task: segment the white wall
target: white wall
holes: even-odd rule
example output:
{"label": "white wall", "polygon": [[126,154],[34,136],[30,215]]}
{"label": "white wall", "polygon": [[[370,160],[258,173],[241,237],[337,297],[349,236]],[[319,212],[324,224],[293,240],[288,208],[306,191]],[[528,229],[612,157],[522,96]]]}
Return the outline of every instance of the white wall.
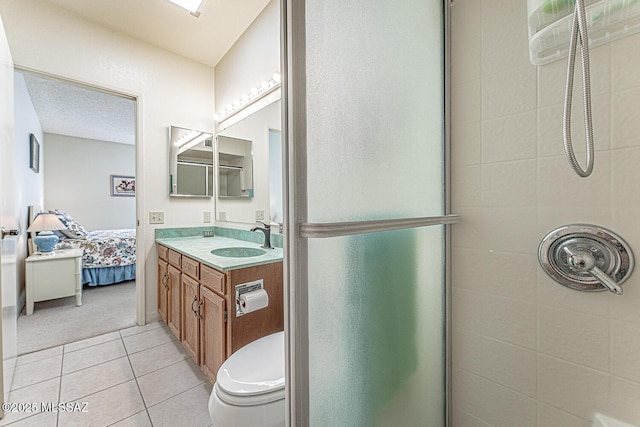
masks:
{"label": "white wall", "polygon": [[[640,34],[594,49],[591,56],[596,150],[594,175],[586,179],[578,178],[570,169],[563,155],[561,132],[561,113],[566,60],[538,68],[528,63],[527,1],[457,0],[453,6],[452,43],[452,187],[453,211],[462,215],[462,223],[453,227],[453,398],[455,427],[476,426],[587,427],[595,410],[640,426],[640,270],[636,270],[624,286],[624,297],[608,293],[583,293],[566,288],[552,281],[538,266],[537,249],[540,240],[555,227],[572,223],[592,223],[612,229],[626,239],[638,256],[640,252],[640,190],[640,72]],[[583,145],[582,117],[574,120],[575,147]],[[574,103],[576,110],[582,110],[579,97]],[[576,92],[580,91],[579,65]]]}
{"label": "white wall", "polygon": [[274,72],[280,72],[280,13],[278,0],[271,0],[261,13],[219,62],[215,68],[215,90],[216,94],[215,103],[216,111],[221,111],[226,106],[241,98],[242,94],[249,94],[252,87],[259,87],[262,81],[271,79]]}
{"label": "white wall", "polygon": [[156,288],[157,272],[154,227],[148,224],[148,211],[165,211],[165,223],[159,227],[202,226],[202,211],[214,211],[214,199],[170,200],[168,193],[168,125],[214,131],[213,87],[213,69],[209,67],[157,48],[81,19],[42,0],[24,0],[19,2],[0,0],[0,9],[14,61],[16,65],[120,91],[138,97],[139,131],[137,169],[137,185],[140,213],[138,235],[145,244],[138,248],[138,257],[145,273],[147,319],[157,319],[157,292]]}
{"label": "white wall", "polygon": [[111,197],[110,175],[135,176],[135,146],[131,145],[46,133],[44,142],[45,187],[44,206],[48,209],[60,209],[66,211],[88,230],[95,230],[135,228],[135,197]]}
{"label": "white wall", "polygon": [[[28,205],[43,206],[44,198],[44,160],[43,145],[44,139],[41,125],[32,103],[22,74],[14,72],[14,120],[16,191],[16,205],[19,228],[22,232],[18,239],[17,250],[17,295],[19,295],[18,310],[24,302],[24,283],[25,279],[24,266],[24,260],[27,255],[27,236],[26,229],[28,225]],[[41,145],[40,158],[40,172],[36,173],[29,168],[30,150],[30,134],[34,134]]]}
{"label": "white wall", "polygon": [[[223,110],[225,105],[232,104],[244,94],[248,94],[253,87],[259,87],[263,80],[270,80],[274,72],[280,71],[280,30],[279,1],[272,0],[240,38],[225,55],[215,68],[216,111]],[[281,130],[280,102],[277,102],[225,129],[221,134],[254,141],[254,199],[218,199],[216,205],[217,212],[226,212],[227,223],[216,220],[217,225],[230,227],[245,228],[255,225],[255,210],[265,211],[265,219],[269,218],[270,203],[269,198],[269,153],[268,128]]]}

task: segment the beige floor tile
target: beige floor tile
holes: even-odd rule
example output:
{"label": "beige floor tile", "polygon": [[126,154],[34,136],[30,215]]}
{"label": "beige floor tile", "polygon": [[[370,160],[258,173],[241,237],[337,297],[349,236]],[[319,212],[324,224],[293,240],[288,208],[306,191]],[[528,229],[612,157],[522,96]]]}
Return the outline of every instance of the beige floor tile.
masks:
{"label": "beige floor tile", "polygon": [[190,389],[198,385],[208,381],[198,366],[189,359],[185,359],[167,367],[137,378],[138,383],[146,405],[149,408],[163,401]]}
{"label": "beige floor tile", "polygon": [[[48,403],[58,403],[60,384],[60,377],[42,382],[10,392],[8,400],[9,403],[21,403],[34,402],[39,403],[43,402]],[[33,413],[21,412],[8,412],[0,422],[0,427],[28,417],[34,416]]]}
{"label": "beige floor tile", "polygon": [[16,367],[14,374],[12,386],[12,390],[16,390],[36,383],[61,376],[62,359],[62,355],[22,365]]}
{"label": "beige floor tile", "polygon": [[152,425],[148,414],[146,410],[138,413],[117,423],[112,425],[111,427],[151,427]]}
{"label": "beige floor tile", "polygon": [[150,408],[149,413],[154,427],[171,427],[181,425],[181,426],[206,427],[211,425],[211,420],[208,411],[208,401],[212,386],[208,383],[200,385]]}
{"label": "beige floor tile", "polygon": [[34,415],[30,416],[14,423],[10,424],[11,427],[57,427],[57,413],[53,412],[44,412]]}
{"label": "beige floor tile", "polygon": [[120,335],[118,331],[105,334],[94,337],[64,345],[64,354],[79,350],[99,344],[115,340],[120,339]]}
{"label": "beige floor tile", "polygon": [[62,371],[63,375],[69,373],[93,366],[115,359],[126,356],[126,352],[121,339],[116,340],[103,343],[65,354],[63,358],[63,364]]}
{"label": "beige floor tile", "polygon": [[131,380],[88,396],[82,398],[77,401],[82,402],[88,402],[86,413],[76,412],[65,412],[59,414],[59,425],[64,427],[83,426],[107,426],[130,417],[144,410],[144,404],[135,380]]}
{"label": "beige floor tile", "polygon": [[123,341],[128,354],[131,354],[148,349],[152,347],[167,343],[176,340],[175,335],[167,328],[161,327],[151,330],[123,338]]}
{"label": "beige floor tile", "polygon": [[165,324],[161,321],[154,322],[148,323],[142,326],[133,326],[133,327],[121,330],[120,333],[121,337],[125,337],[137,334],[159,328],[163,327]]}
{"label": "beige floor tile", "polygon": [[62,402],[67,402],[79,399],[86,396],[127,381],[133,379],[133,373],[127,357],[120,358],[62,376],[60,398]]}
{"label": "beige floor tile", "polygon": [[25,354],[18,356],[16,360],[16,366],[30,363],[35,362],[53,357],[62,355],[63,351],[63,346],[58,346],[52,348]]}
{"label": "beige floor tile", "polygon": [[180,342],[176,341],[171,342],[129,355],[129,357],[136,377],[138,377],[168,366],[187,358],[189,355],[184,349]]}

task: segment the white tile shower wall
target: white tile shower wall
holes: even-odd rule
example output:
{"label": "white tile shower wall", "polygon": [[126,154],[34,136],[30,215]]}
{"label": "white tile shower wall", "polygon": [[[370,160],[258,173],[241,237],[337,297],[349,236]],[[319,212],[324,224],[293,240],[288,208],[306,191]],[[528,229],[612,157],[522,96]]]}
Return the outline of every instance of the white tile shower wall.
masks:
{"label": "white tile shower wall", "polygon": [[[609,293],[580,293],[554,283],[537,265],[537,246],[546,233],[560,225],[583,222],[601,225],[620,233],[640,256],[640,170],[640,48],[640,34],[592,50],[592,84],[596,153],[595,173],[587,179],[579,179],[569,168],[562,149],[561,118],[566,62],[560,61],[538,68],[528,63],[527,10],[526,0],[455,0],[452,7],[452,210],[462,215],[462,222],[453,227],[452,245],[453,327],[453,427],[481,426],[588,427],[596,410],[633,424],[640,424],[640,271],[636,271],[624,286],[626,295],[619,297]],[[575,145],[581,164],[584,158],[580,77],[576,77],[574,124]]]}

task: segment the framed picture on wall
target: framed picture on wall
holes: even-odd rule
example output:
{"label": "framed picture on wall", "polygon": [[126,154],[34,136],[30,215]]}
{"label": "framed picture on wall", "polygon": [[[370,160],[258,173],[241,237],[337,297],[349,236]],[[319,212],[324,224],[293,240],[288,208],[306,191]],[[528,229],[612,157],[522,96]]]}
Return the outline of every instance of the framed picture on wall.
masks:
{"label": "framed picture on wall", "polygon": [[110,175],[111,191],[111,196],[118,196],[135,197],[135,177],[130,176]]}
{"label": "framed picture on wall", "polygon": [[34,171],[35,173],[39,173],[39,149],[40,145],[36,138],[34,134],[30,134],[30,161],[29,165],[30,169]]}

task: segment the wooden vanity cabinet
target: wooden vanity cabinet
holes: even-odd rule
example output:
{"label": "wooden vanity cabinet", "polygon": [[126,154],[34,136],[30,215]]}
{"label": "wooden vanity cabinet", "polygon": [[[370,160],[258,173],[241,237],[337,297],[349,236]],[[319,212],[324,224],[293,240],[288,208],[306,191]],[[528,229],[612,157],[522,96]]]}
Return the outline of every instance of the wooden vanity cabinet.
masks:
{"label": "wooden vanity cabinet", "polygon": [[[226,275],[226,283],[229,312],[229,317],[227,337],[227,357],[242,347],[264,336],[284,330],[283,268],[283,262],[278,262],[228,271]],[[262,279],[264,288],[269,297],[269,304],[267,308],[237,317],[236,313],[235,290],[236,285],[255,281]]]}
{"label": "wooden vanity cabinet", "polygon": [[185,349],[191,356],[198,365],[200,362],[199,342],[200,340],[200,321],[198,307],[200,296],[199,290],[200,286],[198,282],[188,276],[183,274],[182,279],[182,344]]}
{"label": "wooden vanity cabinet", "polygon": [[225,342],[226,334],[227,313],[225,309],[225,299],[205,286],[200,286],[201,303],[200,310],[201,317],[200,328],[200,364],[202,369],[211,381],[214,382],[218,371],[220,367],[226,359],[227,355]]}
{"label": "wooden vanity cabinet", "polygon": [[[166,249],[168,284],[167,324],[180,340],[185,349],[213,383],[220,366],[234,352],[246,344],[269,334],[282,331],[284,327],[283,296],[283,279],[282,262],[263,265],[222,272],[158,244],[159,258]],[[265,289],[269,295],[269,307],[240,317],[236,317],[235,285],[253,281],[263,279]],[[164,265],[158,259],[159,274]]]}
{"label": "wooden vanity cabinet", "polygon": [[164,322],[167,323],[168,293],[169,286],[168,283],[169,278],[168,269],[168,263],[165,258],[164,260],[159,253],[158,264],[158,284],[157,288],[158,296],[158,306],[157,304],[158,312]]}
{"label": "wooden vanity cabinet", "polygon": [[181,341],[181,335],[182,329],[181,324],[182,300],[181,279],[182,275],[181,266],[182,255],[178,252],[172,250],[168,250],[168,260],[169,264],[168,269],[168,303],[167,307],[168,315],[167,325],[177,338]]}
{"label": "wooden vanity cabinet", "polygon": [[226,305],[224,294],[218,295],[216,291],[224,289],[225,274],[205,265],[194,266],[195,261],[183,255],[182,294],[182,345],[213,383],[218,370],[226,358]]}
{"label": "wooden vanity cabinet", "polygon": [[168,319],[167,324],[170,329],[178,339],[181,339],[181,306],[182,302],[181,293],[181,278],[182,272],[172,265],[169,265],[168,272],[169,277],[168,284],[169,288],[168,293]]}

